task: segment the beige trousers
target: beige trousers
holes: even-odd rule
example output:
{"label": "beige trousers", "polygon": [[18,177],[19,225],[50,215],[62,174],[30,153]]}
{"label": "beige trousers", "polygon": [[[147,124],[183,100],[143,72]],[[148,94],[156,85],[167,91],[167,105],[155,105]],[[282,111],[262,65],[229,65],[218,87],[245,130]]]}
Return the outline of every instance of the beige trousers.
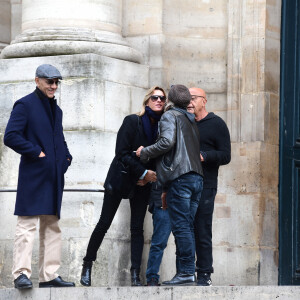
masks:
{"label": "beige trousers", "polygon": [[61,252],[61,231],[58,222],[58,217],[53,215],[42,215],[38,216],[18,216],[14,244],[12,273],[15,280],[20,274],[25,274],[30,278],[32,272],[31,269],[31,262],[34,239],[38,221],[40,219],[40,224],[39,235],[40,239],[39,256],[39,282],[46,282],[54,279],[59,275],[55,272],[60,268]]}

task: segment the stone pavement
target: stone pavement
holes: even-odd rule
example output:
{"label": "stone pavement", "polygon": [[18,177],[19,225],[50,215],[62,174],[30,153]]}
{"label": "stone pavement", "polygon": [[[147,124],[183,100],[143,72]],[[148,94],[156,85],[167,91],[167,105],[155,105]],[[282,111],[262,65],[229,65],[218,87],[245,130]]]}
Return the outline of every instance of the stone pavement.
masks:
{"label": "stone pavement", "polygon": [[81,287],[73,288],[49,288],[41,289],[35,288],[31,290],[21,291],[14,289],[0,289],[0,300],[17,300],[21,299],[34,300],[60,300],[64,299],[73,300],[77,299],[96,300],[102,299],[109,300],[117,299],[122,300],[134,299],[160,300],[199,299],[209,299],[218,300],[222,299],[239,300],[243,299],[248,300],[298,300],[300,299],[300,286],[223,286],[209,287],[184,286],[180,287],[99,287],[85,288]]}

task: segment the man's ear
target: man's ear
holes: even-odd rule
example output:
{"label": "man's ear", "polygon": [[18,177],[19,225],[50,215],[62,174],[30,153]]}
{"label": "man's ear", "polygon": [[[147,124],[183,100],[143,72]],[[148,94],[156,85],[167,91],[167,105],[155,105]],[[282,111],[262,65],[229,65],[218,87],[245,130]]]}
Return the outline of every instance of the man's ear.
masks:
{"label": "man's ear", "polygon": [[37,77],[35,77],[35,81],[38,86],[39,83],[39,78]]}

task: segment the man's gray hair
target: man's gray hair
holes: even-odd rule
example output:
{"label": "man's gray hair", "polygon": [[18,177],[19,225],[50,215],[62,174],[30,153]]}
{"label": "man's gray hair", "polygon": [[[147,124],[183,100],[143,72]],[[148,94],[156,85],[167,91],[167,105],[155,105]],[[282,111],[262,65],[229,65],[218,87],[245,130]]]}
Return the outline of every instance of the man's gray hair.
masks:
{"label": "man's gray hair", "polygon": [[186,86],[177,84],[179,85],[173,85],[170,90],[168,94],[168,100],[178,107],[183,108],[185,109],[189,104],[191,99],[191,95],[188,88]]}

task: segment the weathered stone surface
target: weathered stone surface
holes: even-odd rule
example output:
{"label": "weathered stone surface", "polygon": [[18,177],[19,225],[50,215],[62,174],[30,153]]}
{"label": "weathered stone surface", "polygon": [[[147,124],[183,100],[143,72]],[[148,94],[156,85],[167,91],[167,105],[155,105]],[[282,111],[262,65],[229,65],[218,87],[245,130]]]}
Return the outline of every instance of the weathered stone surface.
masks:
{"label": "weathered stone surface", "polygon": [[241,84],[241,92],[246,94],[253,93],[258,93],[264,91],[265,85],[264,77],[265,67],[265,38],[252,37],[244,36],[242,40],[241,66],[241,75],[240,73],[242,79]]}
{"label": "weathered stone surface", "polygon": [[265,74],[266,86],[265,84],[266,91],[273,93],[277,95],[279,94],[280,66],[280,40],[278,39],[274,39],[268,38],[266,41],[266,53],[265,70]]}
{"label": "weathered stone surface", "polygon": [[264,140],[264,121],[263,123],[264,118],[265,104],[264,93],[251,93],[247,94],[241,94],[240,105],[241,105],[240,110],[243,116],[241,119],[240,129],[241,131],[241,140],[244,142],[248,142]]}
{"label": "weathered stone surface", "polygon": [[260,264],[259,285],[263,286],[266,285],[273,285],[275,284],[273,283],[278,281],[278,250],[266,248],[262,248],[261,250],[260,248]]}
{"label": "weathered stone surface", "polygon": [[15,289],[4,289],[0,290],[0,297],[4,300],[16,299],[17,300],[21,299],[38,300],[62,299],[73,298],[91,300],[106,299],[110,300],[117,299],[125,300],[130,299],[134,300],[141,299],[157,300],[170,299],[199,299],[216,300],[227,299],[238,300],[242,299],[249,300],[270,300],[278,298],[285,300],[297,300],[300,292],[299,286],[280,286],[282,287],[267,286],[235,287],[237,286],[228,287],[221,287],[138,287],[117,287],[113,288],[109,287],[95,288],[61,288],[51,289],[47,288],[41,289],[34,289],[21,292]]}
{"label": "weathered stone surface", "polygon": [[123,28],[123,34],[126,36],[131,36],[144,35],[157,34],[162,32],[163,24],[162,12],[163,12],[164,1],[160,0],[149,1],[149,0],[144,1],[132,0],[125,0],[123,4],[125,9],[124,11]]}
{"label": "weathered stone surface", "polygon": [[105,126],[105,84],[103,81],[92,78],[71,78],[63,80],[59,89],[59,104],[63,112],[63,122],[64,130],[104,130]]}
{"label": "weathered stone surface", "polygon": [[[219,247],[215,247],[213,252],[214,254],[214,274],[212,274],[212,281],[214,285],[257,285],[259,284],[258,280],[259,274],[258,268],[260,256],[258,250],[252,247],[248,247],[244,245],[243,247],[233,247],[225,245]],[[239,269],[239,276],[234,276],[236,267]]]}
{"label": "weathered stone surface", "polygon": [[261,170],[261,192],[266,195],[270,195],[274,202],[278,204],[276,200],[272,197],[274,197],[274,194],[277,199],[278,187],[278,176],[276,176],[279,172],[278,160],[279,152],[278,145],[266,144],[262,147],[261,152],[261,160],[263,161],[264,165],[264,166]]}
{"label": "weathered stone surface", "polygon": [[[7,192],[5,193],[0,193],[0,204],[2,208],[1,211],[2,212],[0,220],[0,224],[2,229],[0,232],[0,240],[4,241],[8,239],[10,243],[14,238],[15,234],[15,226],[17,219],[17,217],[13,215],[15,207],[16,192]],[[5,256],[0,256],[4,259]],[[9,224],[11,226],[6,226]]]}
{"label": "weathered stone surface", "polygon": [[141,89],[137,87],[131,87],[127,85],[113,82],[94,79],[83,78],[77,79],[75,78],[62,81],[59,94],[60,99],[64,99],[59,101],[60,106],[64,112],[64,129],[68,131],[81,130],[98,130],[110,132],[117,132],[122,123],[123,118],[132,112],[138,112],[141,108],[145,91],[145,89]]}
{"label": "weathered stone surface", "polygon": [[34,78],[36,69],[40,64],[47,63],[52,64],[60,70],[64,78],[84,78],[88,77],[115,82],[132,86],[148,88],[148,66],[138,64],[93,54],[79,54],[77,55],[66,55],[58,56],[26,58],[18,59],[0,60],[0,71],[1,83],[17,82],[22,81],[28,81],[32,82]]}
{"label": "weathered stone surface", "polygon": [[140,88],[136,87],[131,87],[131,109],[130,113],[136,113],[140,112],[145,95],[146,95],[147,89]]}
{"label": "weathered stone surface", "polygon": [[21,30],[22,22],[22,0],[11,0],[11,15],[13,16],[11,19],[11,40],[13,40],[17,35],[21,34],[22,28]]}
{"label": "weathered stone surface", "polygon": [[164,2],[164,9],[168,12],[163,15],[164,25],[164,33],[172,35],[207,39],[222,38],[226,35],[227,25],[227,1],[220,1],[216,0],[206,1],[195,1],[189,0],[184,2],[182,1],[176,1],[168,0]]}
{"label": "weathered stone surface", "polygon": [[[213,112],[221,117],[220,114],[227,112],[227,98],[225,93],[207,93],[207,102],[206,107],[207,111],[213,111]],[[225,115],[224,121],[226,122],[226,117]],[[203,85],[197,85],[200,87]]]}
{"label": "weathered stone surface", "polygon": [[4,0],[0,2],[0,51],[5,46],[10,43],[11,39],[11,8],[10,1],[8,0]]}
{"label": "weathered stone surface", "polygon": [[258,142],[253,143],[232,143],[231,154],[232,159],[229,165],[221,167],[219,171],[219,177],[218,181],[219,187],[219,192],[224,193],[241,195],[248,194],[259,193],[260,189],[260,174],[261,170],[260,159],[260,148],[261,144]]}
{"label": "weathered stone surface", "polygon": [[274,287],[270,286],[260,287],[252,286],[254,287],[234,287],[236,286],[228,287],[218,287],[206,288],[194,287],[187,289],[184,287],[179,287],[173,288],[174,295],[173,299],[182,299],[182,297],[186,297],[186,299],[229,299],[236,300],[241,299],[254,300],[259,299],[263,300],[280,298],[285,299],[296,299],[298,291],[298,287]]}
{"label": "weathered stone surface", "polygon": [[8,260],[7,258],[13,257],[13,249],[11,240],[10,240],[6,238],[4,239],[0,239],[0,275],[1,273],[0,280],[0,289],[8,287],[12,287],[12,277],[11,273],[12,267],[12,260]]}
{"label": "weathered stone surface", "polygon": [[105,125],[105,130],[109,132],[116,132],[119,130],[121,123],[126,115],[130,114],[131,98],[131,91],[130,87],[116,83],[107,82],[105,85],[105,109],[104,113]]}
{"label": "weathered stone surface", "polygon": [[270,38],[280,39],[281,11],[281,1],[273,0],[267,0],[266,3],[266,33],[267,39]]}
{"label": "weathered stone surface", "polygon": [[[129,47],[127,41],[121,36],[122,18],[122,2],[115,0],[108,2],[104,0],[88,1],[71,1],[69,0],[52,5],[51,1],[28,1],[24,0],[22,4],[22,33],[17,36],[10,46],[6,47],[1,54],[2,58],[9,58],[35,56],[56,55],[87,53],[94,53],[127,61],[140,62],[142,57],[140,53],[133,48]],[[6,15],[10,17],[10,11]],[[10,26],[6,26],[10,31]]]}
{"label": "weathered stone surface", "polygon": [[[73,37],[80,37],[87,50],[93,52],[90,42],[103,42],[110,55],[116,55],[110,44],[115,39],[120,47],[128,44],[142,54],[141,61],[148,66],[91,54],[70,55],[0,60],[0,92],[1,98],[0,139],[2,139],[6,123],[14,101],[35,89],[33,79],[36,67],[43,62],[53,64],[60,69],[65,80],[57,93],[59,102],[64,112],[65,136],[74,158],[72,165],[66,175],[66,188],[101,188],[114,153],[116,133],[125,115],[139,111],[146,90],[153,85],[159,85],[168,90],[171,84],[178,83],[205,88],[208,96],[207,110],[215,112],[226,121],[230,131],[232,143],[232,160],[230,165],[220,167],[218,193],[216,200],[213,228],[214,264],[213,285],[252,285],[277,284],[278,280],[278,172],[279,102],[280,0],[219,1],[215,0],[191,1],[143,1],[127,0],[123,2],[121,23],[120,7],[107,16],[105,8],[96,18],[116,18],[115,26],[128,40],[122,39],[119,33],[105,33],[94,29],[94,13],[84,21],[91,25],[91,29],[74,30],[67,21],[65,28],[30,30],[18,37],[18,41],[27,40],[27,47],[37,39],[53,42],[63,54],[79,50],[69,50]],[[91,233],[100,216],[103,194],[88,192],[73,193],[65,192],[64,197],[61,223],[63,235],[63,254],[61,276],[79,282],[82,259]],[[98,258],[93,270],[93,286],[130,285],[130,212],[128,200],[123,200],[121,205],[98,253]],[[283,299],[297,299],[290,288],[274,290],[270,287],[246,288],[227,287],[223,289],[169,288],[133,290],[132,298],[184,298],[273,299],[278,296]],[[15,193],[1,193],[0,200],[5,216],[0,218],[0,225],[12,224],[9,229],[1,231],[0,262],[0,286],[12,286],[10,274],[13,237],[16,217],[12,216]],[[17,181],[18,155],[0,144],[0,187],[9,188],[14,187]],[[175,250],[174,239],[171,234],[160,270],[161,280],[170,279],[175,273]],[[103,294],[105,298],[127,298],[132,289],[98,289],[76,289],[80,296],[92,299]],[[141,271],[144,280],[152,229],[151,216],[148,212],[145,221],[145,243]],[[24,22],[33,27],[40,21],[38,11],[27,11]],[[33,257],[33,282],[37,285],[37,246],[36,242]],[[70,19],[70,14],[63,15],[59,12],[60,21]],[[53,50],[37,48],[40,56]],[[75,293],[66,289],[62,292],[65,299],[70,292],[73,298]],[[95,2],[112,7],[116,2],[108,4],[101,0]],[[7,290],[11,299],[17,291]],[[62,49],[57,43],[63,36]],[[51,296],[55,295],[61,290],[53,290]],[[82,18],[76,14],[70,11],[75,18]],[[20,0],[14,0],[14,4],[20,4]],[[25,296],[32,297],[31,291]],[[38,3],[39,8],[45,4]],[[66,5],[67,1],[58,5]]]}
{"label": "weathered stone surface", "polygon": [[46,289],[42,289],[36,288],[34,289],[26,290],[21,292],[21,291],[14,289],[6,289],[0,290],[1,299],[6,300],[11,299],[20,300],[26,298],[24,299],[32,300],[36,299],[43,300],[47,300],[51,299],[51,293],[50,289],[44,290]]}
{"label": "weathered stone surface", "polygon": [[130,45],[139,51],[142,55],[143,56],[142,63],[146,65],[149,65],[149,61],[150,57],[149,53],[150,41],[151,36],[128,36],[126,39]]}
{"label": "weathered stone surface", "polygon": [[88,0],[84,1],[74,0],[76,1],[67,0],[62,2],[58,2],[55,6],[51,5],[51,1],[33,1],[23,0],[23,16],[22,25],[24,30],[43,27],[60,26],[75,25],[80,28],[87,28],[104,30],[112,32],[121,32],[122,12],[122,7],[120,2],[116,0],[108,1],[100,0],[92,1]]}
{"label": "weathered stone surface", "polygon": [[[20,160],[20,158],[18,154],[12,151],[8,148],[2,143],[0,143],[0,188],[6,187],[9,188],[15,188],[17,183],[18,175],[18,168]],[[0,136],[1,142],[3,139],[3,133],[1,133]]]}
{"label": "weathered stone surface", "polygon": [[[223,203],[216,202],[213,226],[213,243],[215,247],[223,246],[240,248],[241,247],[253,247],[257,246],[260,232],[259,229],[259,199],[258,195],[233,195],[227,194]],[[234,232],[232,231],[234,227]]]}
{"label": "weathered stone surface", "polygon": [[103,185],[109,166],[114,156],[114,152],[116,137],[115,133],[91,131],[69,131],[65,133],[65,138],[68,144],[69,149],[73,157],[72,164],[67,173],[65,181],[67,186],[80,187],[99,187]]}
{"label": "weathered stone surface", "polygon": [[[35,87],[35,84],[33,80],[30,82],[6,83],[0,82],[0,95],[1,99],[0,104],[1,115],[0,122],[0,133],[4,133],[5,128],[11,112],[15,101],[34,91]],[[3,75],[1,82],[5,77],[4,72]]]}
{"label": "weathered stone surface", "polygon": [[6,59],[11,58],[18,58],[42,56],[61,55],[69,55],[91,53],[132,62],[139,63],[142,61],[142,55],[134,49],[127,46],[116,44],[111,44],[104,42],[97,42],[75,41],[68,41],[60,40],[56,41],[49,40],[51,41],[33,41],[22,43],[15,43],[6,47],[1,53],[1,57]]}
{"label": "weathered stone surface", "polygon": [[187,38],[172,36],[166,36],[162,53],[164,60],[164,75],[166,78],[168,85],[181,83],[189,86],[201,86],[209,93],[221,93],[226,91],[226,67],[224,57],[226,44],[225,40],[219,39],[214,39],[210,40],[204,39]]}
{"label": "weathered stone surface", "polygon": [[241,28],[241,33],[243,37],[264,37],[265,35],[265,31],[266,9],[266,1],[262,0],[255,1],[255,2],[251,0],[246,0],[241,3],[241,7],[242,7],[241,11],[243,18],[242,23],[243,21],[243,25]]}

